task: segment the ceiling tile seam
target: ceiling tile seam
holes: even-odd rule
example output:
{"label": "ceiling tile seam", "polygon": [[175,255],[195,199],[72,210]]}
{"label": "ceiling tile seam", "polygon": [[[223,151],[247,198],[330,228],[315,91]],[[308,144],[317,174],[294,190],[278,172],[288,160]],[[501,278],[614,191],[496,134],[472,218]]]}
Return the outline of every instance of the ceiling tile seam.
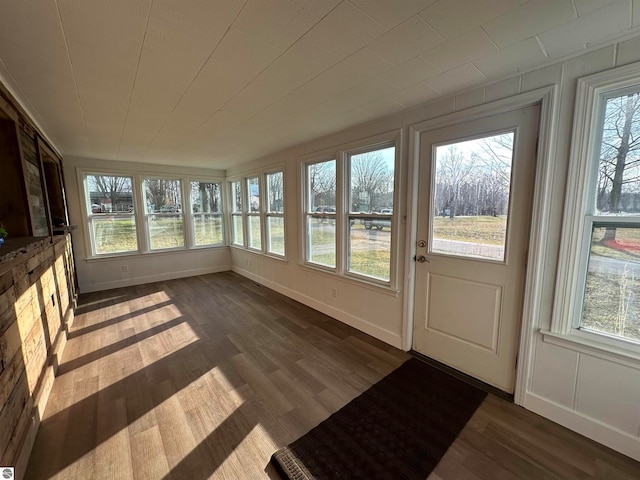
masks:
{"label": "ceiling tile seam", "polygon": [[492,44],[492,45],[496,47],[497,51],[500,51],[501,49],[494,40],[485,29],[484,26],[480,25],[479,26],[480,30],[485,34]]}
{"label": "ceiling tile seam", "polygon": [[404,19],[403,19],[396,24],[387,29],[387,28],[366,12],[364,11],[356,5],[351,1],[350,0],[346,0],[340,3],[348,3],[357,10],[361,12],[362,14],[381,27],[385,33],[393,29],[398,25],[405,21],[406,19],[411,17],[408,17]]}
{"label": "ceiling tile seam", "polygon": [[120,159],[120,152],[125,131],[128,120],[136,84],[138,80],[140,66],[145,44],[146,42],[151,15],[152,9],[153,11],[154,0],[151,0],[150,3],[141,44],[133,82],[131,88],[124,120],[122,125],[120,138],[118,143],[118,147],[116,153],[116,160]]}
{"label": "ceiling tile seam", "polygon": [[194,76],[192,80],[179,97],[171,111],[166,117],[151,140],[147,143],[146,147],[150,147],[155,141],[165,127],[171,116],[175,111],[200,75],[211,58],[228,34],[239,17],[243,12],[250,0],[245,0],[245,2],[228,26],[224,33],[219,39]]}
{"label": "ceiling tile seam", "polygon": [[69,48],[69,43],[66,34],[58,0],[54,0],[59,23],[65,46],[65,52],[66,52],[74,84],[76,95],[82,116],[83,125],[85,130],[85,135],[91,147],[93,151],[93,138],[89,135],[88,130],[86,116],[79,91],[79,88],[75,70]]}
{"label": "ceiling tile seam", "polygon": [[578,18],[579,16],[578,10],[575,1],[576,3],[576,0],[572,0],[572,5],[574,12],[575,18]]}
{"label": "ceiling tile seam", "polygon": [[[221,110],[239,95],[276,62],[290,50],[310,32],[314,28],[341,5],[346,1],[342,1],[337,4],[328,12],[314,24],[294,42],[288,47],[270,63],[259,72],[247,83],[231,97],[217,110],[210,115],[195,128],[192,134],[186,137],[185,141],[191,138],[199,133],[203,126],[207,124],[216,113]],[[242,123],[250,120],[288,95],[293,93],[331,68],[344,59],[344,57],[327,68],[285,95],[278,98],[261,110],[242,121]],[[353,53],[361,50],[367,46],[365,45]],[[352,3],[347,1],[345,3]],[[203,150],[201,149],[199,153]]]}
{"label": "ceiling tile seam", "polygon": [[545,57],[548,58],[550,57],[547,50],[539,36],[540,35],[536,35],[535,38],[538,45]]}

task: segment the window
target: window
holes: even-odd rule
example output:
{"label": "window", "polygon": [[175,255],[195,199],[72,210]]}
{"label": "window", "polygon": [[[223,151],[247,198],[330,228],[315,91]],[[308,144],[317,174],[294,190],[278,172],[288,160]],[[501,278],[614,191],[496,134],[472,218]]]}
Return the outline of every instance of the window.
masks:
{"label": "window", "polygon": [[336,274],[385,286],[394,286],[393,264],[396,215],[394,211],[395,193],[396,135],[384,134],[365,144],[350,146],[323,158],[312,158],[304,163],[304,185],[305,189],[304,218],[304,260],[307,265],[330,271]]}
{"label": "window", "polygon": [[266,210],[265,214],[266,222],[266,249],[268,253],[285,256],[284,199],[284,176],[282,171],[269,173],[265,174],[266,194]]}
{"label": "window", "polygon": [[101,175],[85,175],[85,190],[89,220],[92,255],[114,254],[138,251],[138,245],[134,212],[133,178],[125,176]]}
{"label": "window", "polygon": [[233,181],[230,185],[231,189],[232,205],[231,213],[232,233],[232,243],[236,245],[244,246],[243,210],[241,181]]}
{"label": "window", "polygon": [[598,99],[597,122],[599,142],[593,150],[594,156],[591,160],[596,169],[589,186],[591,201],[586,213],[585,227],[588,244],[588,259],[582,316],[579,328],[593,332],[597,332],[640,342],[640,84],[629,88],[600,94]]}
{"label": "window", "polygon": [[210,182],[190,181],[190,194],[192,215],[193,235],[194,237],[193,244],[197,246],[220,245],[224,243],[222,210],[221,189],[220,183]]}
{"label": "window", "polygon": [[350,196],[348,250],[348,272],[372,277],[386,281],[390,281],[391,257],[391,238],[393,214],[395,146],[358,153],[348,154],[349,172],[349,192]]}
{"label": "window", "polygon": [[306,165],[306,186],[307,192],[305,214],[306,219],[307,261],[323,266],[336,268],[336,160],[329,160]]}
{"label": "window", "polygon": [[247,206],[248,204],[247,215],[247,242],[249,248],[260,250],[262,249],[261,232],[261,219],[260,215],[261,207],[259,177],[246,178]]}
{"label": "window", "polygon": [[157,250],[184,247],[185,243],[184,232],[184,224],[182,212],[181,181],[176,179],[152,178],[143,179],[146,224],[148,237],[148,243],[150,250]]}
{"label": "window", "polygon": [[[630,65],[579,80],[576,113],[576,121],[570,178],[577,178],[568,189],[567,221],[565,228],[575,232],[563,248],[567,264],[566,281],[576,293],[570,306],[571,317],[564,328],[560,317],[553,326],[560,333],[595,335],[605,344],[629,347],[634,343],[640,343],[640,69],[638,65]],[[572,271],[570,261],[577,250],[578,258]]]}

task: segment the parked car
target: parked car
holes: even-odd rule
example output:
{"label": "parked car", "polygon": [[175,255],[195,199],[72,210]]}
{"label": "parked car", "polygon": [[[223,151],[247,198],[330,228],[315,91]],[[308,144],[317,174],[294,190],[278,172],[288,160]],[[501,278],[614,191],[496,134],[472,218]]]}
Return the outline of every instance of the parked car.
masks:
{"label": "parked car", "polygon": [[391,227],[391,218],[387,217],[393,214],[393,209],[382,209],[377,213],[372,214],[375,215],[385,215],[385,217],[375,217],[375,216],[364,218],[364,225],[365,229],[371,230],[373,228],[380,230],[386,227],[390,229]]}

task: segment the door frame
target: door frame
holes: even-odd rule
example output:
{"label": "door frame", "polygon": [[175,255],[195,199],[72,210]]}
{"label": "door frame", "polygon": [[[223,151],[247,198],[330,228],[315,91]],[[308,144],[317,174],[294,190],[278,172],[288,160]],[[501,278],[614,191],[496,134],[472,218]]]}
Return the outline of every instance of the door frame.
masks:
{"label": "door frame", "polygon": [[553,172],[552,154],[556,149],[555,128],[559,111],[557,86],[553,85],[441,116],[412,125],[409,129],[407,204],[407,233],[405,239],[404,309],[402,331],[402,348],[409,351],[413,345],[413,328],[416,264],[412,258],[416,255],[418,195],[418,176],[420,157],[420,142],[422,133],[534,105],[540,103],[540,120],[536,158],[535,175],[526,277],[524,287],[523,309],[517,357],[518,361],[513,401],[520,406],[524,403],[532,362],[534,330],[538,325],[535,321],[542,306],[542,280],[545,276],[547,244],[546,238],[549,227],[552,202]]}

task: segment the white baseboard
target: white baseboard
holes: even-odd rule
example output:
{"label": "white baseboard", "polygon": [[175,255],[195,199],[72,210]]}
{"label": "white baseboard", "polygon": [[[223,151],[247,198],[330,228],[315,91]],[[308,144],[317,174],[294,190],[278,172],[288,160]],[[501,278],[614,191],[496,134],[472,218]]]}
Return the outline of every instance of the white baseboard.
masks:
{"label": "white baseboard", "polygon": [[580,413],[527,391],[523,407],[551,420],[559,424],[640,462],[640,438],[612,427]]}
{"label": "white baseboard", "polygon": [[123,279],[107,282],[94,283],[90,285],[81,285],[79,290],[83,293],[87,293],[92,292],[132,286],[187,277],[221,272],[231,270],[230,265],[219,265],[217,266],[178,271],[146,276]]}
{"label": "white baseboard", "polygon": [[376,338],[388,344],[401,349],[402,345],[401,335],[382,328],[334,307],[321,302],[313,298],[281,285],[234,265],[231,270],[245,277],[264,285],[273,290],[325,314]]}

